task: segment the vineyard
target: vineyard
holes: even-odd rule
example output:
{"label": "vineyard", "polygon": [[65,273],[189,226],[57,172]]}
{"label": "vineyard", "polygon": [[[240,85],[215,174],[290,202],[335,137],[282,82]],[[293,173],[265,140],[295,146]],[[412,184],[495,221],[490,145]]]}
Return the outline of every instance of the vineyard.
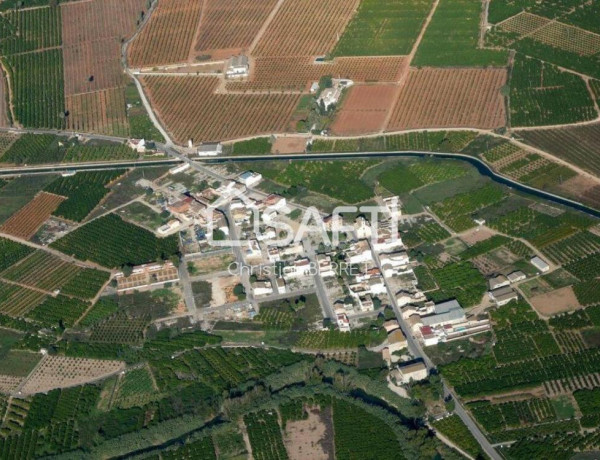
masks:
{"label": "vineyard", "polygon": [[546,125],[570,123],[594,119],[597,114],[586,85],[581,77],[559,70],[556,66],[533,59],[516,55],[510,85],[510,114],[512,126],[523,126]]}
{"label": "vineyard", "polygon": [[162,120],[178,142],[187,142],[191,137],[195,141],[210,141],[268,133],[285,131],[290,117],[296,107],[300,96],[293,94],[242,94],[214,94],[219,79],[213,78],[189,77],[144,77],[142,80],[157,112]]}
{"label": "vineyard", "polygon": [[239,50],[246,51],[250,45],[276,4],[276,0],[261,0],[260,2],[244,0],[231,0],[227,2],[221,2],[213,0],[207,0],[194,49],[199,58],[209,55],[214,59],[229,57],[224,53],[234,54]]}
{"label": "vineyard", "polygon": [[[253,52],[256,57],[295,56],[313,56],[324,55],[332,50],[338,36],[342,34],[358,3],[356,0],[325,0],[321,2],[310,0],[285,1],[273,19],[268,26]],[[323,14],[324,10],[328,14]]]}
{"label": "vineyard", "polygon": [[[129,64],[134,67],[148,67],[183,62],[188,59],[200,17],[203,3],[196,0],[168,0],[160,2],[153,14],[150,21],[141,31],[128,49]],[[214,2],[207,0],[209,4]]]}
{"label": "vineyard", "polygon": [[137,265],[160,259],[165,259],[178,253],[178,242],[176,236],[159,239],[149,232],[132,224],[127,223],[113,213],[103,217],[99,218],[83,226],[54,242],[51,246],[65,253],[70,254],[81,260],[90,260],[106,267],[115,268],[126,264]]}
{"label": "vineyard", "polygon": [[122,176],[125,170],[118,170],[114,171],[99,171],[81,172],[73,176],[63,177],[57,179],[46,187],[45,191],[68,198],[62,202],[55,211],[54,215],[73,221],[79,222],[85,219],[103,199],[110,192],[106,186],[117,179]]}
{"label": "vineyard", "polygon": [[357,12],[349,23],[332,53],[336,56],[361,56],[366,55],[381,56],[404,55],[409,54],[432,4],[427,0],[414,1],[406,0],[389,0],[385,1],[375,0],[366,0],[360,2]]}
{"label": "vineyard", "polygon": [[45,192],[41,192],[23,208],[6,221],[0,228],[0,232],[6,233],[23,239],[28,240],[36,233],[38,229],[50,216],[57,208],[64,199],[64,197],[59,196]]}
{"label": "vineyard", "polygon": [[405,63],[405,57],[340,57],[321,63],[314,63],[311,57],[260,57],[255,59],[253,73],[249,82],[229,82],[225,85],[229,91],[245,91],[250,92],[257,90],[306,91],[311,82],[318,81],[321,77],[330,75],[336,78],[349,78],[356,82],[394,82],[399,79]]}
{"label": "vineyard", "polygon": [[252,451],[252,456],[258,460],[278,460],[287,459],[288,457],[282,438],[281,428],[279,424],[277,413],[269,411],[262,411],[260,412],[254,412],[249,414],[244,417],[244,422],[250,442]]}
{"label": "vineyard", "polygon": [[411,69],[406,83],[402,88],[387,129],[392,130],[440,127],[475,127],[491,129],[503,126],[505,122],[505,112],[503,99],[499,91],[506,82],[506,71],[501,69]]}

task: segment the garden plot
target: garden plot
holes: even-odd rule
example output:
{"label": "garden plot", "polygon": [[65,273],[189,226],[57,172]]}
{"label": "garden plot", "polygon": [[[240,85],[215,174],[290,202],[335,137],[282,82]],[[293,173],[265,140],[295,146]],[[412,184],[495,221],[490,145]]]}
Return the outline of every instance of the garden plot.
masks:
{"label": "garden plot", "polygon": [[22,389],[23,394],[31,394],[49,391],[58,388],[64,388],[83,384],[96,381],[110,376],[125,369],[125,363],[118,361],[101,360],[58,356],[48,356],[44,357],[42,361],[28,378]]}
{"label": "garden plot", "polygon": [[300,460],[308,458],[318,460],[327,460],[333,457],[332,446],[330,441],[333,437],[331,418],[317,408],[308,410],[308,417],[304,420],[287,421],[285,425],[285,431],[284,442],[288,455],[291,460]]}
{"label": "garden plot", "polygon": [[533,307],[542,315],[548,317],[556,314],[575,310],[582,307],[579,303],[571,286],[567,286],[560,289],[555,290],[542,294],[531,297],[529,300]]}

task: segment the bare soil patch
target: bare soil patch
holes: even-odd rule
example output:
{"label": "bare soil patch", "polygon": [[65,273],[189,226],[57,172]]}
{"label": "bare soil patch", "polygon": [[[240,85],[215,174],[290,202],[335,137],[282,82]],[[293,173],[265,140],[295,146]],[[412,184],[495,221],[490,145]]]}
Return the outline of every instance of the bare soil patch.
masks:
{"label": "bare soil patch", "polygon": [[271,152],[278,154],[299,153],[305,152],[306,147],[306,137],[296,137],[278,136],[272,146]]}
{"label": "bare soil patch", "polygon": [[97,133],[113,134],[118,136],[127,135],[128,129],[128,124],[126,110],[125,91],[123,87],[115,88],[80,94],[66,96],[66,105],[69,111],[69,115],[67,119],[67,129],[74,131],[79,131]]}
{"label": "bare soil patch", "polygon": [[475,127],[483,129],[490,129],[503,126],[505,122],[505,113],[504,100],[499,90],[506,84],[507,73],[505,69],[449,69],[426,68],[410,70],[406,83],[403,87],[394,109],[393,115],[387,128],[389,130],[456,127]]}
{"label": "bare soil patch", "polygon": [[284,441],[287,452],[291,460],[302,460],[306,459],[323,460],[334,459],[332,426],[330,418],[330,414],[324,414],[317,408],[308,409],[308,417],[306,420],[294,421],[288,421],[286,424]]}
{"label": "bare soil patch", "polygon": [[210,303],[210,307],[220,306],[229,303],[235,302],[238,300],[233,291],[234,287],[240,282],[240,278],[237,276],[229,276],[225,277],[220,277],[211,281],[212,291],[212,299]]}
{"label": "bare soil patch", "polygon": [[528,299],[535,309],[541,314],[548,317],[556,314],[575,310],[582,307],[579,303],[571,286],[562,288],[538,295]]}
{"label": "bare soil patch", "polygon": [[486,227],[480,227],[478,228],[472,229],[460,235],[460,237],[467,245],[471,246],[477,243],[489,239],[496,233]]}

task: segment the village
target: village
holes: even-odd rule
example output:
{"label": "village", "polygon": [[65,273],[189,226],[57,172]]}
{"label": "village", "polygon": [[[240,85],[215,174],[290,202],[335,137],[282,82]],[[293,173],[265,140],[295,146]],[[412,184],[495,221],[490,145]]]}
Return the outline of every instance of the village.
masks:
{"label": "village", "polygon": [[[368,326],[369,322],[385,316],[383,324],[387,338],[372,350],[379,352],[390,370],[390,379],[399,385],[427,378],[429,370],[417,348],[472,338],[492,329],[486,308],[504,305],[519,298],[514,286],[528,278],[522,271],[488,277],[488,295],[480,305],[467,310],[455,299],[433,302],[419,288],[414,269],[416,262],[411,260],[397,225],[405,219],[397,196],[379,198],[378,213],[327,214],[295,204],[283,196],[264,192],[257,187],[263,179],[260,173],[248,171],[232,175],[222,166],[202,166],[190,161],[172,168],[167,176],[155,181],[139,180],[136,185],[146,190],[142,203],[161,216],[160,225],[150,229],[158,236],[179,235],[184,260],[177,267],[171,262],[146,264],[116,274],[117,294],[180,284],[188,311],[207,331],[220,322],[250,325],[260,319],[261,305],[316,294],[322,315],[310,326],[312,330],[336,329],[345,334]],[[541,274],[548,271],[549,265],[536,255],[530,262]],[[200,282],[210,287],[207,295],[199,297],[192,287]],[[221,144],[205,145],[204,151],[219,151]]]}

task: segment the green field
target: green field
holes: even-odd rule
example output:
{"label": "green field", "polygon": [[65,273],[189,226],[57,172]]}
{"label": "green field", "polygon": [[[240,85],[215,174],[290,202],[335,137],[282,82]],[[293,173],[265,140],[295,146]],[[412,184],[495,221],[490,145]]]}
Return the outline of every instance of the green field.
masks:
{"label": "green field", "polygon": [[510,83],[510,109],[511,125],[518,126],[548,125],[570,123],[594,119],[597,115],[592,100],[585,83],[580,77],[560,70],[555,66],[517,54]]}
{"label": "green field", "polygon": [[123,266],[127,264],[136,265],[167,258],[178,253],[178,245],[176,236],[159,239],[149,232],[132,224],[127,223],[112,213],[104,217],[95,220],[83,226],[54,242],[51,246],[67,254],[72,255],[82,260],[90,260],[110,268]]}
{"label": "green field", "polygon": [[421,42],[414,59],[412,65],[419,67],[424,66],[450,67],[455,66],[476,66],[480,67],[495,66],[506,66],[509,53],[500,50],[478,49],[479,27],[482,6],[481,2],[474,0],[440,0],[439,4]]}
{"label": "green field", "polygon": [[332,53],[333,56],[380,56],[403,55],[409,54],[431,7],[431,2],[427,0],[412,1],[408,0],[365,0],[360,3],[358,11],[346,28]]}

